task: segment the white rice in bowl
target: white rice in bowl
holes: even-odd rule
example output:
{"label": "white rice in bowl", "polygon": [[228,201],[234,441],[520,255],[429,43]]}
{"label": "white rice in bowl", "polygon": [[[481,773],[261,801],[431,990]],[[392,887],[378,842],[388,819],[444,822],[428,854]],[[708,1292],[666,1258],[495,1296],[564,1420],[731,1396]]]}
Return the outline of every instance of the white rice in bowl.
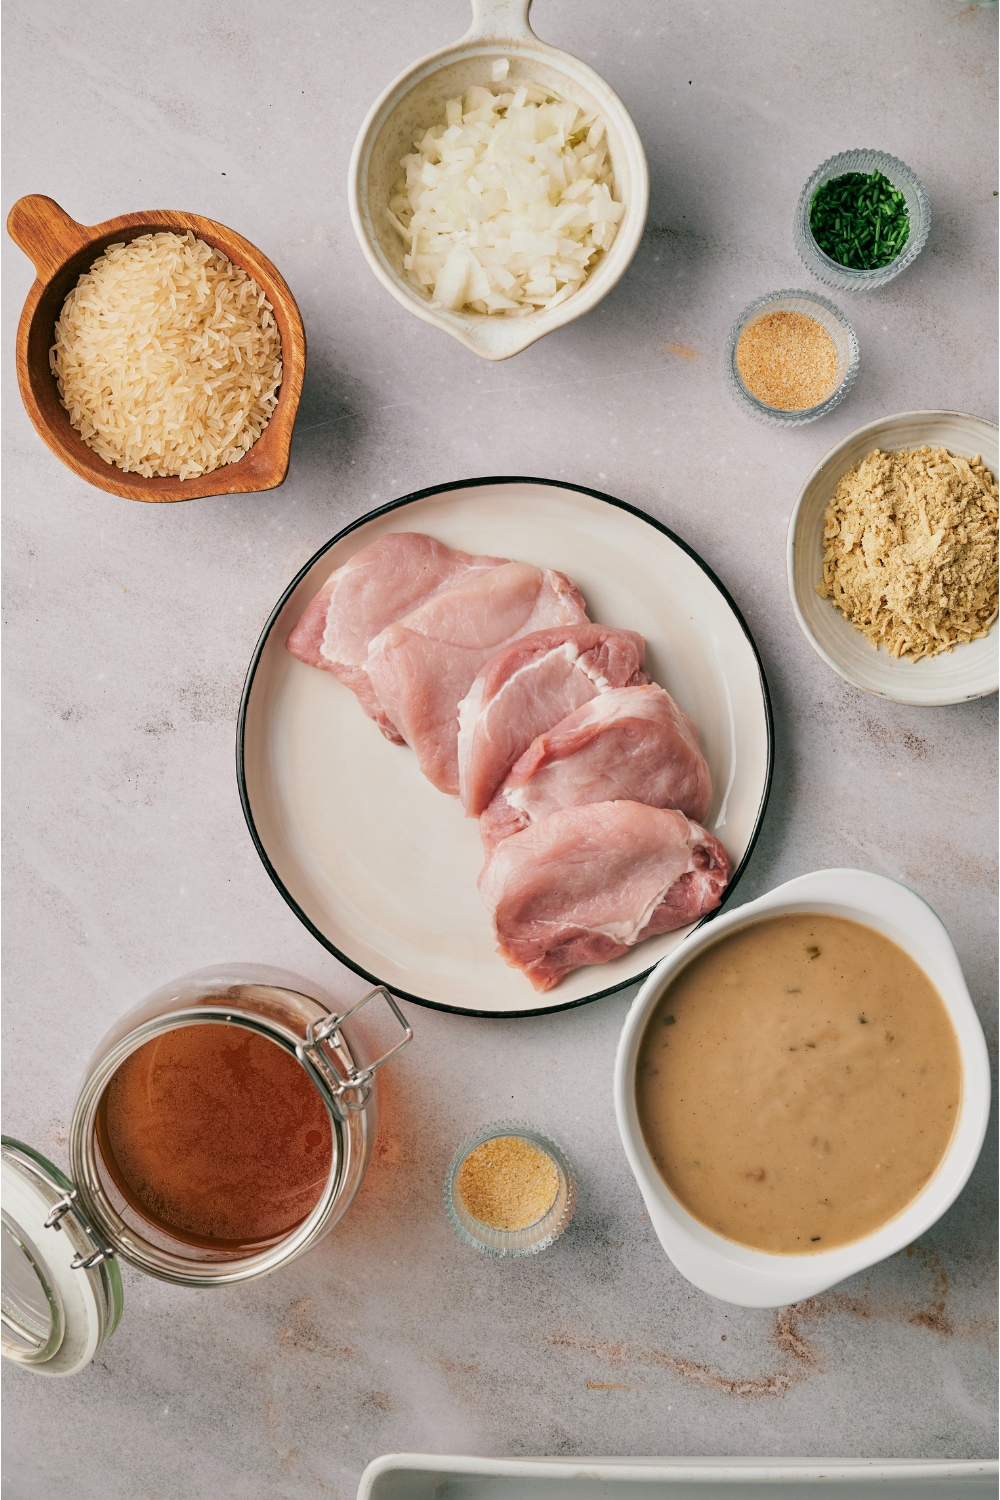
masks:
{"label": "white rice in bowl", "polygon": [[262,434],[276,406],[282,371],[280,335],[271,305],[254,279],[190,231],[148,233],[130,242],[111,245],[69,293],[56,326],[49,360],[64,408],[83,441],[111,465],[145,476],[192,478],[240,460]]}

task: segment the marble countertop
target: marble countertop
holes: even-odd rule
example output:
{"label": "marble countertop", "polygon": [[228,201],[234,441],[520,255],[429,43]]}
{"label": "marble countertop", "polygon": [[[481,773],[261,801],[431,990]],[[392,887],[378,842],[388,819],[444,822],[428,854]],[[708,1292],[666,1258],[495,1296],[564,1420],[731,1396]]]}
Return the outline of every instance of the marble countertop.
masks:
{"label": "marble countertop", "polygon": [[[11,348],[32,269],[4,239],[6,750],[5,1130],[65,1162],[66,1132],[84,1059],[117,1016],[161,981],[225,959],[281,965],[354,998],[365,989],[300,927],[265,875],[243,823],[234,776],[234,722],[245,668],[270,608],[301,564],[343,524],[401,493],[470,476],[517,472],[574,481],[612,493],[660,518],[695,548],[732,592],[760,647],[776,710],[776,771],[765,827],[736,901],[818,866],[856,865],[901,879],[930,900],[952,933],[995,1056],[996,698],[922,711],[863,696],[832,674],[803,640],[789,606],[784,573],[785,525],[800,485],[820,455],[854,428],[891,411],[948,407],[995,419],[995,8],[944,0],[780,0],[536,0],[537,33],[590,61],[624,98],[645,140],[653,182],[648,231],[625,279],[592,313],[506,363],[490,366],[404,311],[372,277],[350,229],[344,184],[353,137],[372,99],[407,63],[466,29],[467,0],[296,3],[13,0],[6,6],[6,208],[23,193],[47,193],[85,223],[144,207],[177,206],[225,221],[261,247],[288,279],[306,322],[310,358],[287,483],[272,493],[152,507],[106,496],[72,476],[38,440],[18,400]],[[382,1135],[356,1205],[330,1237],[282,1273],[232,1290],[189,1292],[125,1271],[125,1321],[82,1376],[52,1383],[5,1368],[7,1495],[29,1500],[64,1492],[107,1500],[351,1500],[366,1462],[392,1449],[499,1454],[989,1456],[995,1453],[995,1149],[991,1144],[952,1210],[913,1248],[793,1312],[745,1311],[713,1301],[681,1279],[659,1249],[615,1135],[610,1066],[630,991],[567,1013],[494,1023],[409,1007],[417,1040],[387,1077]],[[812,283],[792,249],[792,213],[802,183],[825,157],[860,143],[901,156],[924,180],[934,211],[929,243],[913,268],[873,296],[835,296],[859,333],[862,369],[850,397],[822,423],[786,432],[755,425],[726,395],[720,355],[735,314],[766,290]],[[529,1117],[564,1143],[580,1176],[580,1207],[567,1237],[535,1262],[490,1264],[458,1244],[441,1209],[442,1174],[460,1137],[497,1115]]]}

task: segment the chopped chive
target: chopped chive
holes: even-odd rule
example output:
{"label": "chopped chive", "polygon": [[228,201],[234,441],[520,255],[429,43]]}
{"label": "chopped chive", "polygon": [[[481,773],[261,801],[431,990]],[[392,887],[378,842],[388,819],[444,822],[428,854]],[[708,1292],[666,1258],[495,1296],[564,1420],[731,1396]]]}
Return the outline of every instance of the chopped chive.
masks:
{"label": "chopped chive", "polygon": [[832,259],[850,269],[876,269],[888,265],[897,257],[909,238],[909,220],[904,197],[879,171],[870,174],[849,173],[820,185],[814,194],[810,207],[810,229],[819,248]]}

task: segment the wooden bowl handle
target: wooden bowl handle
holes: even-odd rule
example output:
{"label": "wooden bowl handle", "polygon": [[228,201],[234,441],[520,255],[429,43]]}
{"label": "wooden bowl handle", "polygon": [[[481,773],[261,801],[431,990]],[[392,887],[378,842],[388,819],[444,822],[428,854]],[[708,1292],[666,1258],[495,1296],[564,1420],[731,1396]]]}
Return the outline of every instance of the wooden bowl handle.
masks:
{"label": "wooden bowl handle", "polygon": [[76,222],[52,198],[33,194],[22,198],[13,205],[7,219],[7,229],[12,239],[33,262],[39,280],[46,283],[73,254],[93,242],[93,230]]}

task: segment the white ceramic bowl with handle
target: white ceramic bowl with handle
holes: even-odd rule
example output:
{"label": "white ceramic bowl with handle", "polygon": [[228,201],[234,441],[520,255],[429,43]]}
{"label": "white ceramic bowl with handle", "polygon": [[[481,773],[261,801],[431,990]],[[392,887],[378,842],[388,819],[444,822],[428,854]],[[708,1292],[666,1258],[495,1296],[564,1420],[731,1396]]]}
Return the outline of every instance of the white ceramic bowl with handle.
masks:
{"label": "white ceramic bowl with handle", "polygon": [[979,455],[995,477],[998,473],[998,430],[995,424],[971,415],[946,411],[916,411],[885,417],[857,429],[828,452],[807,478],[789,520],[786,567],[792,606],[801,629],[814,650],[837,674],[862,690],[898,702],[918,706],[948,705],[995,693],[1000,683],[1000,622],[995,621],[988,635],[916,662],[891,657],[884,647],[875,648],[815,586],[822,581],[824,516],[841,478],[875,448],[890,451],[939,446],[968,459]]}
{"label": "white ceramic bowl with handle", "polygon": [[[979,1156],[989,1115],[990,1075],[985,1039],[951,940],[939,918],[919,896],[892,879],[855,869],[830,869],[800,877],[711,921],[659,964],[642,987],[627,1016],[616,1056],[614,1083],[615,1108],[622,1142],[661,1244],[674,1265],[694,1285],[723,1301],[747,1307],[779,1307],[810,1297],[884,1259],[911,1243],[941,1217],[961,1191]],[[962,1097],[952,1139],[934,1175],[906,1207],[874,1232],[850,1244],[808,1255],[781,1255],[749,1248],[717,1234],[691,1215],[671,1192],[657,1170],[643,1138],[635,1101],[635,1072],[640,1044],[651,1014],[667,986],[691,960],[727,934],[769,917],[802,912],[840,916],[875,929],[904,949],[926,973],[941,995],[958,1038],[963,1074]]]}
{"label": "white ceramic bowl with handle", "polygon": [[[352,221],[362,249],[376,275],[397,300],[423,320],[447,332],[478,355],[493,361],[507,358],[588,311],[609,292],[626,270],[641,240],[648,210],[649,182],[646,158],[639,133],[621,100],[601,77],[584,62],[537,39],[528,22],[531,0],[472,0],[473,25],[460,42],[427,55],[402,73],[375,102],[358,134],[349,169],[349,202]],[[491,87],[493,62],[506,58],[511,63],[505,85],[538,84],[604,119],[615,182],[613,197],[626,205],[613,244],[600,257],[578,291],[557,307],[514,318],[431,307],[431,298],[409,280],[403,267],[404,245],[388,218],[388,205],[401,172],[400,159],[412,150],[413,132],[443,120],[445,103],[475,85]]]}

